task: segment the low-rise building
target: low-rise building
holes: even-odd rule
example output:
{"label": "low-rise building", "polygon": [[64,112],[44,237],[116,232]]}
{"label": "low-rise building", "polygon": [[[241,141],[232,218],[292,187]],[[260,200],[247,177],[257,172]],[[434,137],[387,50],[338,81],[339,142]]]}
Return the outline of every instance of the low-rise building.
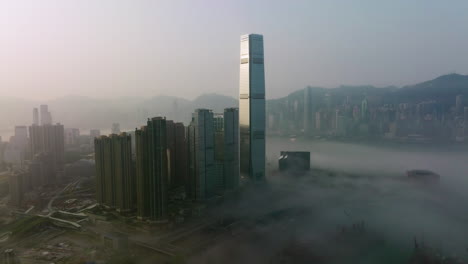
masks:
{"label": "low-rise building", "polygon": [[305,172],[310,170],[310,152],[302,151],[281,151],[279,160],[278,161],[279,166],[279,170],[283,172],[291,172],[296,173]]}

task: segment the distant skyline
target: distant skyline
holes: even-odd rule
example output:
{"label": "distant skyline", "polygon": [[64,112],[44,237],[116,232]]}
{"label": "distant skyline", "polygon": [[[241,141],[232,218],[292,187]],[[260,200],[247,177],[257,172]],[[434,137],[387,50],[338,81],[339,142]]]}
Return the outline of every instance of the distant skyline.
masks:
{"label": "distant skyline", "polygon": [[253,33],[263,34],[265,41],[266,98],[277,98],[308,85],[327,87],[346,85],[402,86],[428,80],[447,73],[468,74],[468,35],[466,33],[468,2],[461,0],[447,2],[434,0],[356,1],[321,0],[311,1],[304,0],[290,1],[262,0],[219,1],[213,0],[192,1],[118,0],[41,0],[4,0],[0,4],[0,97],[15,97],[33,100],[45,101],[69,95],[76,95],[97,98],[109,97],[169,95],[192,99],[204,93],[215,93],[238,97],[238,77],[239,39],[242,34]]}

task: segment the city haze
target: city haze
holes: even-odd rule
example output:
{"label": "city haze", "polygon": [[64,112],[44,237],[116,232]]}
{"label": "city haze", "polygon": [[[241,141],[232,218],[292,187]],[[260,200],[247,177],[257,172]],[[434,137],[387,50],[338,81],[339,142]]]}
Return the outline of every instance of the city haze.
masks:
{"label": "city haze", "polygon": [[451,264],[468,263],[467,159],[468,155],[468,62],[465,57],[468,40],[466,33],[468,3],[457,0],[448,4],[433,0],[379,2],[375,1],[300,0],[287,2],[274,0],[233,1],[83,0],[20,0],[0,3],[0,261],[7,263],[51,263],[174,264],[245,263],[292,264],[310,263]]}
{"label": "city haze", "polygon": [[192,99],[203,93],[217,93],[237,97],[238,85],[239,35],[252,32],[260,32],[266,37],[265,58],[267,98],[278,98],[307,85],[334,87],[342,84],[353,85],[368,84],[381,86],[414,84],[447,73],[468,74],[468,61],[461,56],[468,45],[468,36],[464,33],[468,18],[464,12],[468,7],[466,1],[452,1],[448,4],[440,1],[393,1],[386,3],[371,1],[294,1],[290,2],[261,0],[257,1],[152,1],[146,0],[135,2],[109,0],[99,1],[18,0],[0,3],[0,60],[0,84],[1,96],[22,98],[30,100],[50,100],[69,95],[76,95],[97,98],[169,95]]}

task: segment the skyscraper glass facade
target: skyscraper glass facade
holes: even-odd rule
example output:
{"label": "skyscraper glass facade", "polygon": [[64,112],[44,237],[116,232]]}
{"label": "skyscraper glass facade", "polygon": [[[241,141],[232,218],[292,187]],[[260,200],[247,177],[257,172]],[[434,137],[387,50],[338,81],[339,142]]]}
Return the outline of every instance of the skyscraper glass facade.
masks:
{"label": "skyscraper glass facade", "polygon": [[265,175],[265,85],[264,62],[263,35],[250,34],[241,36],[240,69],[239,121],[240,129],[240,170],[242,175],[247,176],[255,181],[264,179]]}

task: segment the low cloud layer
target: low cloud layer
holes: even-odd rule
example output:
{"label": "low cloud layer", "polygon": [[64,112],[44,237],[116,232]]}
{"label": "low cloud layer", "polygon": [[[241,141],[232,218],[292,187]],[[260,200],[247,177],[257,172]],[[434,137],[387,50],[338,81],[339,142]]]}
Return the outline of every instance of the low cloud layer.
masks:
{"label": "low cloud layer", "polygon": [[[275,166],[274,154],[282,150],[312,150],[312,165],[336,171],[343,171],[331,175],[327,172],[316,170],[302,177],[274,175],[269,178],[268,187],[247,190],[239,201],[223,206],[224,210],[217,214],[224,214],[255,223],[247,232],[237,236],[219,241],[215,246],[192,259],[191,263],[248,263],[273,263],[292,242],[298,248],[310,259],[329,259],[337,261],[336,252],[345,251],[342,245],[334,240],[342,228],[350,228],[355,224],[364,222],[367,239],[385,242],[382,247],[389,256],[368,252],[362,252],[358,259],[366,263],[384,263],[384,259],[395,261],[406,261],[411,254],[415,238],[421,243],[434,248],[434,252],[467,258],[468,230],[465,225],[468,221],[467,196],[459,191],[467,187],[465,176],[468,170],[463,165],[467,154],[456,150],[418,149],[387,147],[380,148],[337,143],[300,143],[270,140],[268,149],[270,166]],[[441,184],[433,186],[409,182],[404,175],[405,170],[413,168],[431,169],[441,174]],[[286,212],[284,217],[276,217],[282,212]],[[378,248],[367,251],[378,252]]]}

